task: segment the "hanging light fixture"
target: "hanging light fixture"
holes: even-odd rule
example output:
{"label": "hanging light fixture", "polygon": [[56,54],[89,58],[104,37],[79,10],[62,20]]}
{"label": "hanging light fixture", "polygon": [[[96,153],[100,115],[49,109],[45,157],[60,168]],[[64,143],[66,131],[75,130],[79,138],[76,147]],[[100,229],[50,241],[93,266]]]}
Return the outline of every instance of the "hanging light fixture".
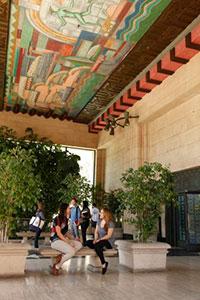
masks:
{"label": "hanging light fixture", "polygon": [[[115,129],[118,126],[123,128],[130,125],[130,123],[129,119],[134,118],[139,118],[139,116],[130,116],[128,111],[125,111],[124,113],[124,117],[115,118],[114,116],[110,115],[109,115],[107,119],[105,119],[106,124],[104,128],[104,130],[109,131],[110,136],[111,135],[114,135]],[[122,122],[123,121],[125,122]]]}

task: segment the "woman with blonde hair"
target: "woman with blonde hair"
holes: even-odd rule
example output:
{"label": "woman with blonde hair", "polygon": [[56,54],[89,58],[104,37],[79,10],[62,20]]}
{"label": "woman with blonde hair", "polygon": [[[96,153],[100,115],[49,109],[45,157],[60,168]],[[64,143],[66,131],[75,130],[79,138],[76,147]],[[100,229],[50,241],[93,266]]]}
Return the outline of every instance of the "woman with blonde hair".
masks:
{"label": "woman with blonde hair", "polygon": [[104,248],[111,249],[112,249],[114,242],[113,234],[114,230],[114,226],[113,219],[112,215],[109,209],[105,208],[102,208],[100,212],[100,219],[97,223],[95,231],[94,240],[87,240],[86,245],[90,248],[94,249],[96,253],[100,259],[102,266],[102,274],[105,274],[107,270],[108,264],[109,263],[105,261],[103,250]]}

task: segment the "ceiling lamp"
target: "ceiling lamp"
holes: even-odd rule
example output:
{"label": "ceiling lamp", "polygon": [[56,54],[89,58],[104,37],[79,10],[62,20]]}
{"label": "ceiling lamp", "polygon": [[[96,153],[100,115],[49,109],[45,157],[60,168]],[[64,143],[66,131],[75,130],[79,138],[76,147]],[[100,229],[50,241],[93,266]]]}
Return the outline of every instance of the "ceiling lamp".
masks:
{"label": "ceiling lamp", "polygon": [[109,115],[107,119],[105,119],[106,124],[104,128],[105,131],[109,131],[110,136],[111,135],[114,135],[115,129],[118,126],[123,128],[130,125],[130,121],[129,120],[133,118],[139,118],[139,116],[130,116],[128,111],[125,111],[124,113],[124,117],[115,118],[114,116],[110,115]]}

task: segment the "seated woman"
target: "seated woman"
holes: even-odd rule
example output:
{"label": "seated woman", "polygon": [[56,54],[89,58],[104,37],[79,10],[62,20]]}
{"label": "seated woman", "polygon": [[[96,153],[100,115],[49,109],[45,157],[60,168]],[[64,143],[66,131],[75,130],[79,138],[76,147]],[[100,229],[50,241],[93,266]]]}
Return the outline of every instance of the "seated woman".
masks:
{"label": "seated woman", "polygon": [[64,203],[62,203],[59,210],[59,214],[53,219],[51,227],[51,236],[50,238],[51,242],[51,246],[52,248],[61,252],[61,254],[57,256],[56,261],[52,268],[52,274],[55,275],[59,275],[59,270],[65,261],[66,261],[76,254],[76,252],[82,248],[82,244],[78,241],[74,240],[73,236],[68,232],[68,221],[70,214],[70,209],[68,204]]}
{"label": "seated woman", "polygon": [[102,208],[100,212],[100,221],[98,221],[96,227],[94,240],[88,240],[86,243],[87,246],[95,250],[96,253],[100,259],[102,266],[102,274],[105,274],[107,270],[108,264],[109,263],[105,261],[104,254],[103,252],[104,248],[111,249],[114,243],[113,233],[114,231],[114,224],[112,220],[112,215],[110,211],[106,208]]}

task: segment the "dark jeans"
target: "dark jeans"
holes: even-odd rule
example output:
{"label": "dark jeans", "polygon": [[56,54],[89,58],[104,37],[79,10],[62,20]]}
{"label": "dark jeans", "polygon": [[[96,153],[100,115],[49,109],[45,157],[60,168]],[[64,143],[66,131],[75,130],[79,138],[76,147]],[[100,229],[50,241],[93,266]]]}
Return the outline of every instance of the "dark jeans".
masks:
{"label": "dark jeans", "polygon": [[29,228],[29,230],[36,233],[35,235],[34,246],[35,248],[39,248],[38,242],[40,235],[42,231],[39,227],[36,227],[32,225],[30,225]]}
{"label": "dark jeans", "polygon": [[111,249],[112,249],[112,247],[109,241],[107,240],[102,240],[95,244],[93,244],[93,240],[88,240],[86,243],[86,244],[89,248],[94,249],[96,253],[100,259],[102,265],[106,263],[103,252],[104,248]]}
{"label": "dark jeans", "polygon": [[81,229],[83,244],[85,247],[86,243],[86,235],[87,229],[89,225],[89,220],[86,221],[85,220],[82,224],[81,222]]}

